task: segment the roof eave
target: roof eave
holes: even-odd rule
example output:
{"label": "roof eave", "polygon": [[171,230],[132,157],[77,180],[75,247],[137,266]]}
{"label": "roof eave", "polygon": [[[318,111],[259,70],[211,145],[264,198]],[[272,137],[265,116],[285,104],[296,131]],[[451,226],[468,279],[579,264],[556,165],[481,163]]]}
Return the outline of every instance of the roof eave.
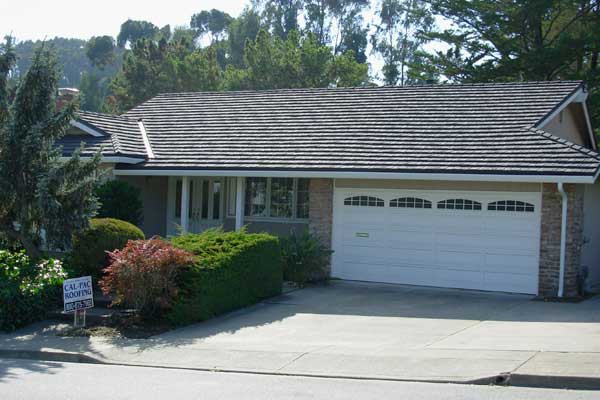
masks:
{"label": "roof eave", "polygon": [[575,90],[556,107],[533,126],[540,129],[541,129],[551,121],[555,117],[573,103],[581,103],[588,133],[593,150],[598,150],[597,143],[591,123],[586,101],[589,93],[587,92],[584,84],[583,83]]}
{"label": "roof eave", "polygon": [[239,170],[222,170],[200,169],[189,170],[183,169],[117,169],[113,170],[115,175],[130,176],[205,176],[236,177],[291,177],[314,178],[363,179],[425,180],[456,181],[480,181],[503,182],[564,183],[592,184],[596,182],[600,169],[593,175],[536,175],[514,174],[477,174],[455,173],[413,173],[391,172],[345,171],[286,170],[259,170],[255,169]]}

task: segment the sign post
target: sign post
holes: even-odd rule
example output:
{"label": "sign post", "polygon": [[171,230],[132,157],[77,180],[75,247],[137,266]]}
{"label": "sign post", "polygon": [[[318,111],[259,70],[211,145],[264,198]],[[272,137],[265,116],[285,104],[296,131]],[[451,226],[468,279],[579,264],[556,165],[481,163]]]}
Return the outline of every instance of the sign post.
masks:
{"label": "sign post", "polygon": [[64,312],[74,312],[74,327],[84,327],[85,325],[86,309],[94,307],[92,281],[91,276],[82,277],[65,280],[63,284],[63,290]]}

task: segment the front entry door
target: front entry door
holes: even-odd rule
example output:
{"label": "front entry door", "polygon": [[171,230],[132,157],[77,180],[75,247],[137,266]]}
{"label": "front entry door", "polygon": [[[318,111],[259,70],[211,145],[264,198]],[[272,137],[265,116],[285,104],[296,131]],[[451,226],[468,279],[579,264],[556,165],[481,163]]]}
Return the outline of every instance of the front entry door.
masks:
{"label": "front entry door", "polygon": [[[225,178],[219,177],[189,177],[189,198],[188,231],[192,233],[199,233],[209,228],[219,227],[223,224],[224,204],[223,194]],[[171,236],[180,234],[181,220],[182,179],[178,177],[171,177],[169,180],[169,188],[167,222],[167,235]]]}
{"label": "front entry door", "polygon": [[222,225],[223,208],[223,178],[210,178],[200,177],[190,179],[190,208],[189,231],[193,233],[198,233],[210,228],[218,227]]}

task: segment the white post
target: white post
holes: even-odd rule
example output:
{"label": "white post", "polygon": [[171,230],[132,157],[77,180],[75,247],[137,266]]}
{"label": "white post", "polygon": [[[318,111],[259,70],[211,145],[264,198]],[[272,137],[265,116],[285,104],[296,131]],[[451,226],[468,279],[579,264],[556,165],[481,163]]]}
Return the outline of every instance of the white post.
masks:
{"label": "white post", "polygon": [[244,177],[237,177],[236,188],[236,212],[235,229],[240,230],[243,226],[244,202],[244,186],[243,188],[244,181]]}
{"label": "white post", "polygon": [[189,178],[185,176],[182,179],[182,183],[181,206],[181,225],[183,233],[187,233],[189,226]]}

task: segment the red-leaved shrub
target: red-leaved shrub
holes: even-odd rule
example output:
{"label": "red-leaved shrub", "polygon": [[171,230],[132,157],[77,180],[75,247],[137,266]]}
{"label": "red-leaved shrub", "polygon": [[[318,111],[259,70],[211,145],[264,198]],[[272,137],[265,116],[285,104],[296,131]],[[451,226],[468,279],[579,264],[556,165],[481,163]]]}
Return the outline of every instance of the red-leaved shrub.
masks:
{"label": "red-leaved shrub", "polygon": [[175,248],[165,241],[156,236],[148,240],[130,240],[123,249],[109,252],[110,264],[104,271],[106,276],[98,283],[105,294],[111,294],[115,296],[111,305],[121,305],[135,309],[141,318],[150,318],[159,316],[164,311],[169,308],[174,297],[177,293],[176,277],[180,269],[193,263],[193,255],[187,251]]}

